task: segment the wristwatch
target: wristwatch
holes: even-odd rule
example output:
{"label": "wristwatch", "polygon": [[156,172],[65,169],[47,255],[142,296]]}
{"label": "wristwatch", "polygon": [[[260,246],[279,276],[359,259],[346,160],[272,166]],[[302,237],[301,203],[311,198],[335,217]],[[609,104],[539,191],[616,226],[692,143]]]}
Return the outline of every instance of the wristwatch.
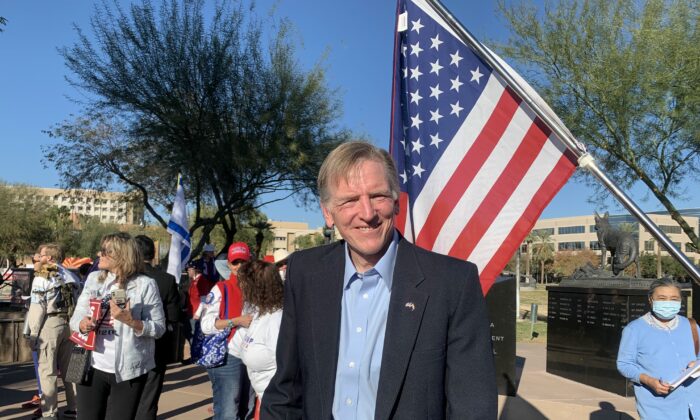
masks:
{"label": "wristwatch", "polygon": [[227,328],[232,329],[234,327],[234,323],[232,319],[228,319],[227,322]]}

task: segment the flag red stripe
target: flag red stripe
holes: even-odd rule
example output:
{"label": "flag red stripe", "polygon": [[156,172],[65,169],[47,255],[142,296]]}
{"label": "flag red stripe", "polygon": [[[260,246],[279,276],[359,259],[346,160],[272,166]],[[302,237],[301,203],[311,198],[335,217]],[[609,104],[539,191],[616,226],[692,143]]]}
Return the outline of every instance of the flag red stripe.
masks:
{"label": "flag red stripe", "polygon": [[576,168],[575,164],[571,161],[570,156],[565,153],[559,160],[551,172],[545,179],[541,186],[532,198],[529,204],[504,241],[486,266],[482,268],[480,275],[482,289],[485,295],[493,284],[497,276],[513,255],[513,250],[516,250],[533,227],[544,209],[567,181]]}
{"label": "flag red stripe", "polygon": [[[408,209],[408,194],[405,192],[400,192],[399,197],[399,209],[400,209],[399,213],[396,217],[395,221],[395,225],[401,233],[401,234],[405,236],[407,215]],[[410,241],[414,238],[409,238]]]}
{"label": "flag red stripe", "polygon": [[507,165],[503,170],[485,198],[480,204],[473,216],[464,227],[448,254],[461,259],[467,259],[476,246],[500,212],[541,151],[549,136],[550,130],[536,118],[530,127]]}
{"label": "flag red stripe", "polygon": [[472,146],[463,158],[443,190],[435,201],[425,222],[416,240],[417,245],[427,249],[432,249],[436,239],[443,227],[444,223],[488,158],[502,136],[519,107],[520,101],[511,89],[506,88],[503,92],[496,107]]}

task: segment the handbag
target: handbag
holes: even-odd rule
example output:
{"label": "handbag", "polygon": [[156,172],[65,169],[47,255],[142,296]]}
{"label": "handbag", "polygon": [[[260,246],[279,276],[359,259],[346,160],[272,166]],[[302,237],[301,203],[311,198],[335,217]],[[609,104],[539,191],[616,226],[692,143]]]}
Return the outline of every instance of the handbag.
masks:
{"label": "handbag", "polygon": [[[196,364],[208,368],[214,368],[223,365],[226,360],[226,356],[228,352],[228,337],[231,331],[229,327],[222,331],[212,335],[205,335],[202,331],[199,321],[195,325],[195,330],[192,342],[191,355]],[[228,289],[223,285],[224,303],[224,314],[228,314]]]}
{"label": "handbag", "polygon": [[[68,364],[65,375],[65,381],[81,385],[87,385],[90,383],[93,371],[91,364],[91,357],[92,351],[84,348],[76,344],[71,350],[70,358]],[[96,325],[95,330],[98,330],[101,324],[109,311],[108,309]]]}

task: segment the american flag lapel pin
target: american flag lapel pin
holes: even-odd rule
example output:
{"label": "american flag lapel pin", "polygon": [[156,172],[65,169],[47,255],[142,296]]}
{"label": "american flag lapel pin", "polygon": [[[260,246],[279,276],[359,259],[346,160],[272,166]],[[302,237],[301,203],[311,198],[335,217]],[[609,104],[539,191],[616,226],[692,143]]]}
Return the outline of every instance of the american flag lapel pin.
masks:
{"label": "american flag lapel pin", "polygon": [[405,307],[413,311],[415,310],[415,304],[412,302],[407,302],[406,304],[405,302]]}

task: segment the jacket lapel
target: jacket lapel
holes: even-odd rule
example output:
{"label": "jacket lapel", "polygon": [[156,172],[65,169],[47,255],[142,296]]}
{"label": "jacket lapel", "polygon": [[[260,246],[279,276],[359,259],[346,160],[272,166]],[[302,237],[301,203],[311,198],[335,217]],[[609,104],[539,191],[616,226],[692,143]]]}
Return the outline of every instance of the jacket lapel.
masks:
{"label": "jacket lapel", "polygon": [[313,271],[312,286],[312,300],[308,302],[314,310],[311,322],[313,334],[313,345],[318,378],[310,378],[310,380],[318,380],[323,393],[320,397],[321,401],[322,414],[321,418],[331,418],[339,346],[342,288],[345,259],[344,254],[344,242],[340,243],[320,260],[317,269]]}
{"label": "jacket lapel", "polygon": [[392,289],[387,319],[385,338],[375,412],[375,419],[388,419],[404,379],[412,350],[414,346],[428,298],[427,294],[420,291],[416,288],[423,280],[423,275],[415,256],[413,247],[405,239],[401,238],[398,249],[394,272]]}

